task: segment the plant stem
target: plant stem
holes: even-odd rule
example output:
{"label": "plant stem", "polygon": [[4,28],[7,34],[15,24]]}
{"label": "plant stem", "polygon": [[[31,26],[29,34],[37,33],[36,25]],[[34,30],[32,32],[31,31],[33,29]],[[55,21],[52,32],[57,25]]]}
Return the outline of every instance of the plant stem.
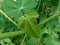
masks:
{"label": "plant stem", "polygon": [[23,45],[24,41],[27,36],[26,34],[23,39],[24,40],[22,40],[20,45]]}
{"label": "plant stem", "polygon": [[15,25],[18,26],[9,16],[7,16],[1,9],[0,12],[1,13],[9,20]]}
{"label": "plant stem", "polygon": [[40,1],[38,3],[37,10],[38,10],[41,3],[41,0],[37,0]]}
{"label": "plant stem", "polygon": [[44,21],[43,21],[40,23],[38,24],[40,25],[44,24],[48,22],[54,18],[60,15],[60,11],[56,11],[58,12],[56,13],[55,14]]}
{"label": "plant stem", "polygon": [[19,35],[24,34],[24,31],[16,31],[18,32],[14,32],[2,33],[0,35],[0,40],[7,38],[12,37]]}

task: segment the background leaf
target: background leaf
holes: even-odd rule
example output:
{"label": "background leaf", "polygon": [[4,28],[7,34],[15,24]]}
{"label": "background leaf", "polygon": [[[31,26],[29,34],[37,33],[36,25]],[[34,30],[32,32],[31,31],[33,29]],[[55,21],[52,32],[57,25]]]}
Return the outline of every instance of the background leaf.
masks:
{"label": "background leaf", "polygon": [[[4,1],[6,0],[4,0],[3,4],[2,5],[3,8],[2,8],[5,13],[10,16],[15,17],[14,19],[17,21],[18,17],[24,15],[25,13],[29,13],[29,12],[33,11],[37,4],[38,3],[34,0],[15,0],[17,1],[11,0]],[[13,7],[13,5],[14,5],[14,6]]]}

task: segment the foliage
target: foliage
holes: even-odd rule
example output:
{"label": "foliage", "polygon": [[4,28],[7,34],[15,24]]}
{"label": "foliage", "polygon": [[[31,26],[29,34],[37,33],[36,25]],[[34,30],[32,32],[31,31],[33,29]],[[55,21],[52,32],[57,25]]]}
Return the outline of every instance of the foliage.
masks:
{"label": "foliage", "polygon": [[0,0],[0,45],[60,45],[60,15],[59,17],[60,13],[60,0]]}

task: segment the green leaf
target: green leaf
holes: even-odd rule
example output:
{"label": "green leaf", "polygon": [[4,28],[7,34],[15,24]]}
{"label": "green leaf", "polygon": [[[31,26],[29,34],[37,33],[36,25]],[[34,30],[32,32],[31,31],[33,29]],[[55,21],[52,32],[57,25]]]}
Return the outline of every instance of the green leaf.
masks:
{"label": "green leaf", "polygon": [[40,38],[40,29],[38,25],[30,20],[31,19],[26,19],[25,22],[25,31],[28,36],[36,38]]}
{"label": "green leaf", "polygon": [[60,23],[60,16],[58,16],[58,23]]}
{"label": "green leaf", "polygon": [[60,24],[56,25],[55,29],[54,30],[54,31],[59,32],[60,32]]}
{"label": "green leaf", "polygon": [[19,17],[18,21],[18,25],[20,28],[23,24],[24,27],[24,24],[25,20],[24,22],[25,18],[29,19],[35,23],[36,22],[37,24],[37,19],[35,19],[39,16],[37,12],[35,11],[28,13],[23,16]]}
{"label": "green leaf", "polygon": [[24,22],[25,18],[26,17],[22,16],[18,19],[18,26],[21,27],[25,27],[23,26]]}
{"label": "green leaf", "polygon": [[54,29],[57,24],[58,24],[58,20],[59,19],[55,18],[53,19],[46,24],[47,29],[49,32],[47,33],[51,33],[54,32]]}
{"label": "green leaf", "polygon": [[4,25],[5,23],[5,19],[0,13],[0,27]]}
{"label": "green leaf", "polygon": [[39,17],[39,15],[37,11],[32,11],[32,12],[25,14],[26,18],[35,18]]}
{"label": "green leaf", "polygon": [[0,41],[1,45],[16,45],[11,42],[11,39],[7,38],[5,39],[4,39]]}
{"label": "green leaf", "polygon": [[50,35],[44,35],[44,37],[42,39],[43,44],[46,45],[60,45],[60,41],[54,37]]}
{"label": "green leaf", "polygon": [[8,37],[7,39],[2,39],[6,42],[11,42],[11,41]]}
{"label": "green leaf", "polygon": [[29,38],[28,43],[27,41],[27,45],[39,45],[39,42],[37,41],[35,40],[37,39]]}
{"label": "green leaf", "polygon": [[17,1],[11,0],[4,1],[6,0],[4,0],[3,5],[2,3],[2,8],[4,12],[8,15],[13,16],[11,17],[16,17],[16,19],[20,16],[25,15],[23,14],[28,13],[32,11],[33,11],[37,4],[38,3],[34,0],[15,0]]}

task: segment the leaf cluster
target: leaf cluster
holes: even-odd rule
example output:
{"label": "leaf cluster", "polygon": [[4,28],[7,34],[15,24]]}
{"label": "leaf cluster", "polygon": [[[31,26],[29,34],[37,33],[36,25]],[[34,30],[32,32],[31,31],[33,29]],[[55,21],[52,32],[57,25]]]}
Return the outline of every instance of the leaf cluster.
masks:
{"label": "leaf cluster", "polygon": [[60,0],[2,0],[4,1],[0,2],[0,44],[3,45],[60,45],[60,15],[59,17],[60,13]]}

